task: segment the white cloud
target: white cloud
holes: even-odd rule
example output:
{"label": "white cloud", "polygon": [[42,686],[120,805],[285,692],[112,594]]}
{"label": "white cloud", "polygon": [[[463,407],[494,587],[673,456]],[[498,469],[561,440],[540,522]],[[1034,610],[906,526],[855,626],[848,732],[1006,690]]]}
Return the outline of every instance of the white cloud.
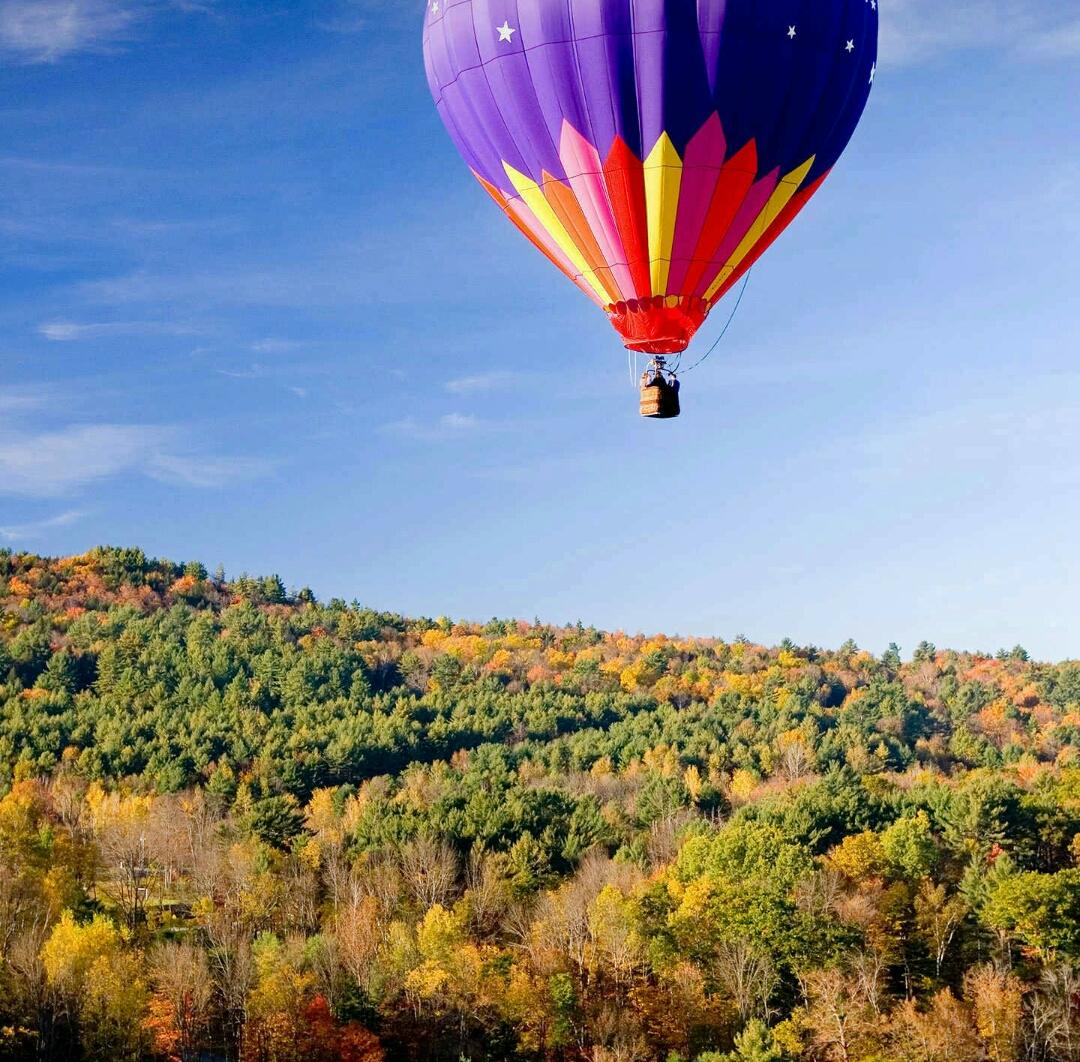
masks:
{"label": "white cloud", "polygon": [[67,526],[81,519],[86,513],[76,510],[70,510],[53,517],[17,525],[0,526],[0,540],[13,542],[36,538],[46,531],[61,527]]}
{"label": "white cloud", "polygon": [[400,21],[409,17],[409,5],[397,3],[388,3],[384,0],[324,0],[322,13],[315,20],[319,28],[333,32],[351,34],[360,32],[373,22],[383,25],[389,20]]}
{"label": "white cloud", "polygon": [[0,492],[36,496],[56,496],[137,466],[168,440],[171,433],[159,427],[149,426],[104,424],[72,427],[61,430],[0,438]]}
{"label": "white cloud", "polygon": [[53,61],[73,52],[98,49],[128,35],[138,15],[136,6],[116,0],[3,0],[0,4],[0,42],[6,50],[16,53],[28,61],[41,62]]}
{"label": "white cloud", "polygon": [[1037,34],[1026,44],[1026,49],[1031,55],[1053,58],[1064,58],[1080,56],[1080,17],[1071,22],[1060,25],[1052,29]]}
{"label": "white cloud", "polygon": [[72,493],[90,485],[122,474],[144,474],[161,481],[194,488],[216,488],[264,476],[273,470],[273,463],[262,459],[186,452],[185,433],[173,426],[100,424],[71,426],[57,430],[0,434],[0,494],[40,497],[55,497]]}
{"label": "white cloud", "polygon": [[[298,305],[311,302],[314,296],[310,287],[300,291],[296,275],[288,270],[242,269],[231,272],[212,273],[201,271],[185,276],[139,272],[110,279],[85,282],[80,285],[81,292],[93,302],[114,306],[152,303],[157,304],[198,303],[202,306],[228,304],[265,306]],[[320,276],[320,282],[335,300],[345,285],[339,273]],[[315,290],[319,300],[324,296]]]}
{"label": "white cloud", "polygon": [[[0,157],[0,167],[31,173],[46,173],[64,175],[75,177],[98,177],[119,176],[147,172],[124,167],[29,158],[17,156],[6,155]],[[0,0],[0,12],[2,12],[4,0]],[[0,45],[4,37],[0,36]]]}
{"label": "white cloud", "polygon": [[452,394],[465,395],[487,392],[511,385],[520,378],[520,374],[507,371],[494,371],[492,372],[462,377],[450,380],[445,385],[445,389]]}
{"label": "white cloud", "polygon": [[475,416],[455,413],[451,413],[441,417],[439,424],[445,429],[455,431],[470,430],[478,426],[478,420]]}
{"label": "white cloud", "polygon": [[149,475],[164,482],[200,488],[219,488],[239,482],[263,477],[273,470],[273,462],[255,458],[200,456],[180,456],[159,454],[152,458],[147,469]]}
{"label": "white cloud", "polygon": [[422,423],[413,418],[406,418],[385,424],[380,429],[383,433],[417,441],[438,441],[453,438],[477,429],[481,423],[475,416],[453,412],[441,417],[433,423]]}
{"label": "white cloud", "polygon": [[995,48],[1033,57],[1060,58],[1080,53],[1080,21],[1064,19],[1044,0],[959,0],[946,4],[938,0],[890,0],[881,3],[880,46],[882,62],[897,65],[915,63],[952,51]]}
{"label": "white cloud", "polygon": [[167,335],[180,336],[197,334],[197,330],[191,326],[173,323],[148,321],[81,323],[59,321],[43,323],[38,329],[39,334],[50,341],[67,342],[106,336],[125,335]]}
{"label": "white cloud", "polygon": [[0,414],[13,414],[41,408],[46,405],[50,396],[44,389],[15,388],[2,388],[0,392]]}
{"label": "white cloud", "polygon": [[256,363],[251,365],[250,369],[242,369],[232,370],[219,368],[214,370],[217,374],[236,379],[256,379],[260,378],[265,374],[262,366]]}
{"label": "white cloud", "polygon": [[[416,250],[430,245],[433,225],[441,225],[439,242],[463,255],[482,254],[489,260],[492,253],[491,234],[499,230],[499,218],[477,201],[473,210],[455,214],[448,232],[444,214],[427,204],[404,221],[396,220],[393,225],[368,225],[358,240],[344,240],[338,235],[321,239],[306,253],[281,261],[268,261],[265,254],[248,255],[239,245],[227,244],[239,255],[203,255],[195,265],[164,269],[154,266],[76,284],[75,292],[89,304],[110,307],[117,316],[154,317],[166,306],[177,315],[205,314],[221,308],[258,307],[291,307],[309,311],[320,306],[355,310],[358,298],[367,305],[402,306],[414,302],[413,289],[426,277],[424,259]],[[272,334],[256,337],[256,353],[269,355],[293,348],[280,345],[289,339]],[[261,107],[261,98],[252,90],[250,102],[244,94],[244,106]],[[519,262],[516,246],[507,255]],[[207,121],[220,121],[220,116],[208,114]],[[452,298],[436,291],[432,298]],[[233,107],[234,103],[223,101],[221,107]]]}
{"label": "white cloud", "polygon": [[369,23],[369,15],[364,9],[364,5],[345,1],[334,5],[334,9],[331,13],[317,20],[317,24],[320,28],[334,32],[350,34],[360,32]]}
{"label": "white cloud", "polygon": [[290,351],[302,345],[295,341],[270,337],[256,342],[251,345],[251,350],[257,353],[281,353]]}
{"label": "white cloud", "polygon": [[196,0],[0,0],[0,50],[14,55],[26,62],[53,62],[73,53],[105,50],[131,37],[137,25],[157,10],[170,6],[188,11],[206,10],[207,5]]}
{"label": "white cloud", "polygon": [[1076,489],[1080,476],[1072,457],[1080,446],[1080,376],[1060,374],[1034,378],[1006,387],[987,386],[970,394],[893,424],[873,428],[857,439],[845,439],[841,444],[845,462],[868,482],[933,480],[936,469],[947,463],[951,475],[964,478],[973,486],[993,485],[1003,491],[1006,484],[1019,485],[1033,497],[1045,490]]}

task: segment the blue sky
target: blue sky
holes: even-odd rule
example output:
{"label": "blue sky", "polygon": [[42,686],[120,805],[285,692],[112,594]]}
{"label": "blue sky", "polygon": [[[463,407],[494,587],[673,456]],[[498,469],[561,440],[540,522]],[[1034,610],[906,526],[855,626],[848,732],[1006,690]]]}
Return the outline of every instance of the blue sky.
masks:
{"label": "blue sky", "polygon": [[0,0],[0,545],[62,555],[105,541],[239,571],[279,572],[288,584],[412,614],[581,620],[609,628],[837,645],[848,636],[877,651],[891,641],[994,650],[1020,642],[1042,658],[1080,657],[1080,299],[1080,1],[882,0],[882,64],[864,124],[822,193],[757,268],[722,349],[684,382],[684,418],[664,425],[640,420],[623,350],[602,315],[512,231],[461,166],[430,104],[420,58],[420,3],[118,0]]}

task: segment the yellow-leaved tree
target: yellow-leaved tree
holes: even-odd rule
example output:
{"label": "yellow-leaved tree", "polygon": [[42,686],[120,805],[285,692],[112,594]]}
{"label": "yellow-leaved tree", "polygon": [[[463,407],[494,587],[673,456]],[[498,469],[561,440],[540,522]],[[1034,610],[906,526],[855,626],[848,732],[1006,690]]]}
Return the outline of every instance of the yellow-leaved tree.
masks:
{"label": "yellow-leaved tree", "polygon": [[64,1004],[68,1017],[78,1025],[86,1056],[91,1059],[122,1060],[139,1058],[145,1047],[146,1035],[143,1024],[148,996],[140,954],[123,948],[124,936],[109,919],[100,914],[84,924],[78,923],[70,911],[65,911],[42,946],[41,957],[48,981]]}

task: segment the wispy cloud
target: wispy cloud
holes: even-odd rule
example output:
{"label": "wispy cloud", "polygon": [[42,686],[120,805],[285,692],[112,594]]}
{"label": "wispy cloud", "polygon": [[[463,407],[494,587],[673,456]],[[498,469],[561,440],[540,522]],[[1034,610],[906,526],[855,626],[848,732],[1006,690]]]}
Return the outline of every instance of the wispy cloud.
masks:
{"label": "wispy cloud", "polygon": [[475,428],[479,425],[478,419],[471,415],[466,415],[455,413],[451,413],[444,416],[440,419],[440,426],[445,429],[455,431],[471,430]]}
{"label": "wispy cloud", "polygon": [[59,321],[42,323],[38,329],[38,333],[48,340],[56,342],[68,342],[109,336],[126,335],[164,335],[181,336],[198,334],[198,329],[190,325],[167,322],[142,321],[85,323]]}
{"label": "wispy cloud", "polygon": [[[298,398],[305,399],[309,394],[309,387],[290,382],[297,374],[296,370],[289,367],[280,368],[270,367],[254,361],[248,368],[214,368],[213,372],[228,379],[239,381],[269,381],[274,382]],[[303,380],[311,371],[311,365],[306,365],[304,369]]]}
{"label": "wispy cloud", "polygon": [[232,485],[238,482],[261,478],[271,473],[275,466],[272,461],[255,458],[199,456],[172,456],[159,454],[152,458],[147,469],[149,475],[162,481],[180,485],[201,488],[219,488]]}
{"label": "wispy cloud", "polygon": [[455,395],[469,395],[488,392],[509,386],[521,379],[521,374],[507,371],[494,371],[486,373],[461,377],[447,381],[445,385],[445,390]]}
{"label": "wispy cloud", "polygon": [[72,427],[62,430],[0,438],[0,492],[36,496],[57,496],[139,465],[169,440],[171,432],[154,426],[104,424]]}
{"label": "wispy cloud", "polygon": [[135,5],[114,0],[3,0],[0,4],[0,45],[28,62],[50,62],[74,52],[99,49],[129,35],[139,12]]}
{"label": "wispy cloud", "polygon": [[251,350],[257,353],[285,353],[293,350],[302,345],[295,341],[281,338],[270,337],[254,342],[251,346]]}
{"label": "wispy cloud", "polygon": [[[200,271],[188,275],[172,276],[166,273],[139,272],[103,280],[89,281],[80,286],[81,292],[91,301],[110,306],[149,304],[165,305],[196,302],[202,305],[289,306],[312,300],[313,294],[308,290],[298,294],[296,274],[287,269],[246,268],[240,267],[234,271],[215,273]],[[336,300],[345,283],[337,273],[322,279],[324,289]],[[323,293],[315,292],[320,299]]]}
{"label": "wispy cloud", "polygon": [[[187,238],[192,234],[204,235],[209,232],[224,233],[236,230],[237,224],[234,219],[227,217],[201,217],[189,219],[154,219],[119,217],[109,223],[111,228],[121,234],[143,240],[152,238],[178,236]],[[163,173],[152,174],[158,179],[165,180],[172,178],[172,174]],[[129,168],[122,171],[123,175],[129,177],[140,172]]]}
{"label": "wispy cloud", "polygon": [[[315,307],[355,307],[359,304],[395,306],[412,305],[414,288],[428,274],[424,249],[431,244],[433,228],[439,232],[440,246],[452,247],[460,254],[492,254],[491,232],[500,231],[499,220],[479,202],[449,221],[430,204],[422,204],[403,221],[361,225],[364,233],[356,239],[343,239],[339,230],[324,234],[316,232],[310,245],[283,259],[225,241],[237,254],[200,255],[197,261],[174,268],[161,268],[153,262],[131,271],[76,283],[74,292],[88,304],[112,308],[102,316],[151,317],[166,311],[187,315],[225,308],[289,308],[309,311]],[[272,334],[256,337],[257,353],[275,353],[291,349],[295,341]],[[432,297],[452,298],[436,290]]]}
{"label": "wispy cloud", "polygon": [[1076,489],[1080,476],[1071,457],[1080,445],[1080,377],[1068,373],[1031,379],[1008,389],[989,388],[889,425],[872,428],[858,438],[844,440],[838,445],[844,460],[855,473],[869,482],[932,480],[947,463],[951,475],[960,476],[973,485],[1014,483],[1037,495],[1041,489]]}
{"label": "wispy cloud", "polygon": [[363,30],[370,20],[370,11],[365,9],[367,5],[346,0],[333,4],[331,10],[316,21],[319,28],[339,33],[357,33]]}
{"label": "wispy cloud", "polygon": [[50,396],[45,388],[0,388],[0,414],[15,414],[38,409],[46,405]]}
{"label": "wispy cloud", "polygon": [[131,38],[139,24],[157,11],[169,7],[190,11],[205,10],[208,5],[197,0],[0,0],[0,49],[25,62],[53,62],[73,53],[107,50]]}
{"label": "wispy cloud", "polygon": [[320,28],[334,32],[350,34],[361,32],[373,22],[383,25],[390,19],[400,19],[408,16],[408,5],[380,0],[329,0],[324,5],[325,9],[315,22]]}
{"label": "wispy cloud", "polygon": [[57,528],[71,525],[84,517],[85,512],[77,510],[70,510],[49,518],[16,525],[0,526],[0,540],[12,542],[22,541],[39,537],[42,533]]}
{"label": "wispy cloud", "polygon": [[96,424],[71,426],[51,431],[0,433],[0,494],[34,497],[54,497],[70,494],[95,483],[123,474],[144,474],[167,483],[199,488],[215,488],[264,476],[273,471],[274,463],[268,460],[190,452],[188,433],[177,427],[153,425]]}
{"label": "wispy cloud", "polygon": [[471,415],[454,412],[444,415],[432,423],[423,423],[411,417],[387,423],[380,430],[385,434],[416,441],[442,441],[469,433],[480,427],[481,423],[477,418]]}
{"label": "wispy cloud", "polygon": [[890,0],[881,4],[881,53],[883,62],[899,65],[919,62],[948,52],[978,49],[997,48],[1034,58],[1061,58],[1080,54],[1080,21],[1066,17],[1044,0],[960,0],[947,4],[937,0]]}
{"label": "wispy cloud", "polygon": [[[46,173],[50,174],[67,175],[75,178],[121,176],[147,173],[152,171],[135,170],[126,167],[98,164],[77,163],[66,160],[61,161],[6,155],[0,157],[0,167],[11,170],[34,174]],[[4,0],[0,0],[0,13],[2,13]],[[0,35],[0,46],[4,38]]]}
{"label": "wispy cloud", "polygon": [[217,374],[230,378],[247,380],[260,378],[265,375],[263,367],[257,363],[252,365],[247,369],[223,369],[219,368],[214,370]]}
{"label": "wispy cloud", "polygon": [[1027,43],[1026,49],[1031,55],[1055,58],[1066,58],[1080,56],[1080,17],[1072,21],[1038,33]]}

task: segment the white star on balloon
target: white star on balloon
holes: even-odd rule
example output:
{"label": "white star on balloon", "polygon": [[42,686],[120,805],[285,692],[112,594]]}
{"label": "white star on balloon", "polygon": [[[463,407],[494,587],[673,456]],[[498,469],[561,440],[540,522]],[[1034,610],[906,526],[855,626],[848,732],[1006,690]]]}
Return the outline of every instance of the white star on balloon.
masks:
{"label": "white star on balloon", "polygon": [[432,3],[431,8],[433,14],[437,14],[439,10],[439,5],[438,0],[434,0],[436,1]]}
{"label": "white star on balloon", "polygon": [[790,26],[787,35],[789,39],[793,39],[797,36],[796,26]]}
{"label": "white star on balloon", "polygon": [[853,51],[855,47],[854,40],[848,40],[844,49],[849,53]]}
{"label": "white star on balloon", "polygon": [[499,42],[511,42],[513,33],[515,33],[516,29],[509,26],[508,21],[504,21],[503,25],[496,28],[499,35]]}
{"label": "white star on balloon", "polygon": [[874,84],[876,73],[876,63],[874,63],[871,68],[869,79],[869,83],[872,85]]}

